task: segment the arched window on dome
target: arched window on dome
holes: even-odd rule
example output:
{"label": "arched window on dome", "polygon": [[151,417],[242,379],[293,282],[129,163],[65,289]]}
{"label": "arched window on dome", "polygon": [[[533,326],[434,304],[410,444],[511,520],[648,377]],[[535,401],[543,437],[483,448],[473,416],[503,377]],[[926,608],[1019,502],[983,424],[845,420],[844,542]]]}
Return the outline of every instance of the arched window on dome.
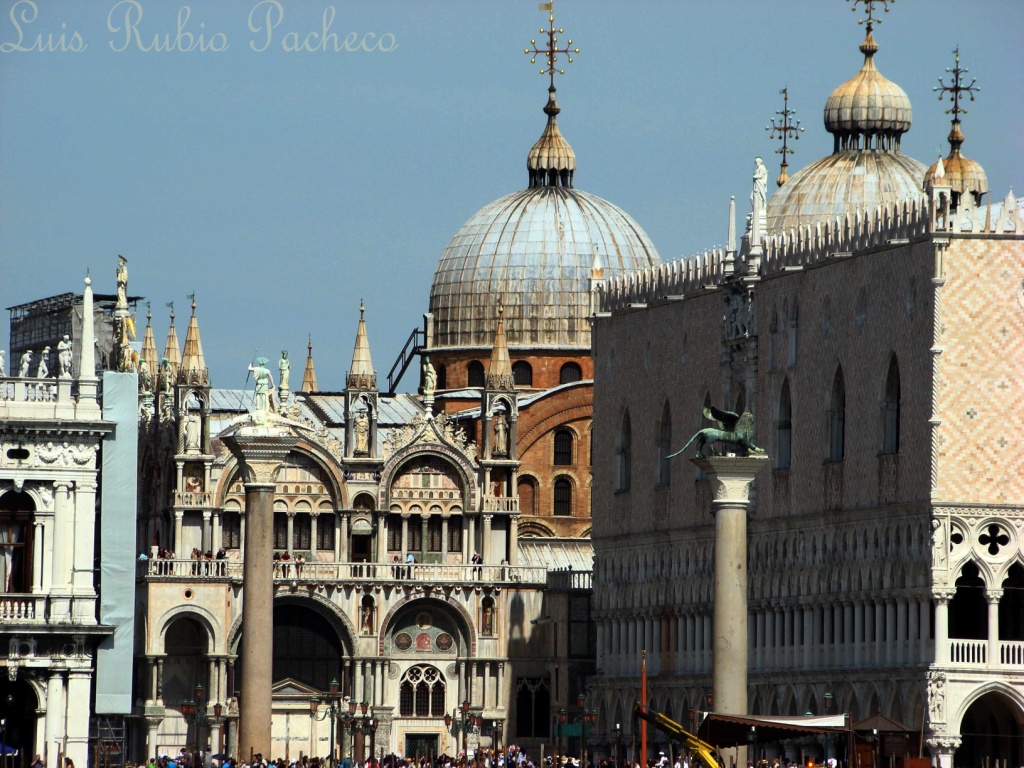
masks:
{"label": "arched window on dome", "polygon": [[532,367],[528,362],[520,360],[515,362],[512,366],[513,379],[516,386],[525,386],[529,387],[533,385],[533,374]]}
{"label": "arched window on dome", "polygon": [[574,383],[582,380],[582,369],[577,363],[571,362],[563,364],[560,370],[559,383],[564,384]]}
{"label": "arched window on dome", "polygon": [[900,426],[901,388],[899,367],[896,356],[892,355],[888,368],[882,410],[882,429],[881,454],[895,454],[899,452],[900,438]]}
{"label": "arched window on dome", "polygon": [[573,488],[572,481],[565,477],[560,477],[555,481],[553,495],[553,514],[556,516],[572,516],[573,512]]}
{"label": "arched window on dome", "polygon": [[554,435],[553,456],[553,464],[560,466],[571,466],[573,462],[574,437],[572,432],[567,429],[563,428],[556,431]]}
{"label": "arched window on dome", "polygon": [[483,387],[485,384],[485,372],[483,364],[479,361],[475,360],[470,362],[468,369],[468,375],[467,386],[472,387]]}
{"label": "arched window on dome", "polygon": [[838,462],[843,461],[845,454],[845,412],[846,398],[844,377],[842,367],[838,365],[833,382],[831,396],[829,416],[829,447],[828,458],[830,462]]}
{"label": "arched window on dome", "polygon": [[783,382],[779,399],[778,412],[776,424],[776,447],[775,468],[781,470],[787,470],[791,468],[792,432],[792,411],[790,389],[787,377]]}
{"label": "arched window on dome", "polygon": [[630,490],[631,480],[631,423],[628,408],[624,414],[621,424],[619,436],[616,447],[617,459],[617,467],[616,490],[621,492]]}

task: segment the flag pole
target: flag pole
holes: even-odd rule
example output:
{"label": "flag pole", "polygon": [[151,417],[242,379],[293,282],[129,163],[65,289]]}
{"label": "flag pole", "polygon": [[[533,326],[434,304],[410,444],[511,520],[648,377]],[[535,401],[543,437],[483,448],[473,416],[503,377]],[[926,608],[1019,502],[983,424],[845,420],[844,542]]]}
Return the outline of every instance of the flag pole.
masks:
{"label": "flag pole", "polygon": [[[647,712],[647,676],[646,649],[642,649],[641,682],[640,694],[641,704],[645,713]],[[640,761],[641,768],[645,768],[647,759],[647,719],[641,719],[640,726]]]}

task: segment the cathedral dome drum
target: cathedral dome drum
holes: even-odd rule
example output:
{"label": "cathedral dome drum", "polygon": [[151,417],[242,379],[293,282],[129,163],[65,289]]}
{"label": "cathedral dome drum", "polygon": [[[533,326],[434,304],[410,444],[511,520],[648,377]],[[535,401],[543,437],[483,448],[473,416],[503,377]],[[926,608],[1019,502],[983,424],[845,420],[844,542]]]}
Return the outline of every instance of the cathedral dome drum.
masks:
{"label": "cathedral dome drum", "polygon": [[573,188],[576,160],[555,119],[559,111],[552,87],[545,110],[548,125],[528,155],[529,188],[503,197],[481,209],[460,228],[443,253],[434,274],[429,307],[434,316],[435,348],[489,347],[493,341],[496,307],[501,303],[510,348],[590,349],[590,281],[595,263],[600,263],[606,279],[659,264],[661,259],[647,234],[627,213],[608,201]]}

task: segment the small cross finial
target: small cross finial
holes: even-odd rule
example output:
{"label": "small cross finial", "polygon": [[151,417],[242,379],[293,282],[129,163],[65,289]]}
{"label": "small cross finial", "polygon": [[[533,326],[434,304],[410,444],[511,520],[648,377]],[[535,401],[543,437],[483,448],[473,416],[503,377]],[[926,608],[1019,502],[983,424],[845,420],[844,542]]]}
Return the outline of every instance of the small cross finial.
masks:
{"label": "small cross finial", "polygon": [[769,125],[765,129],[770,132],[770,140],[781,138],[782,144],[775,152],[782,155],[780,174],[776,181],[780,188],[788,179],[788,165],[787,156],[795,151],[787,146],[790,137],[798,141],[800,133],[804,131],[799,120],[793,120],[796,112],[788,108],[788,86],[778,92],[784,97],[784,105],[782,110],[777,110]]}
{"label": "small cross finial", "polygon": [[939,85],[932,88],[938,93],[938,97],[941,102],[948,93],[952,102],[952,108],[946,110],[945,114],[953,114],[953,121],[959,121],[959,114],[966,114],[967,110],[960,105],[961,94],[969,95],[970,101],[975,101],[975,93],[981,91],[980,87],[975,85],[976,79],[972,78],[970,84],[964,84],[965,76],[969,69],[960,67],[959,58],[959,47],[954,49],[954,68],[946,68],[946,72],[952,74],[952,85],[946,85],[941,76],[938,80]]}
{"label": "small cross finial", "polygon": [[558,39],[557,35],[564,34],[564,29],[554,27],[554,20],[553,1],[540,4],[540,10],[547,10],[549,14],[549,29],[540,28],[539,32],[543,35],[548,35],[547,48],[538,48],[535,38],[530,41],[532,48],[524,49],[524,53],[531,56],[531,63],[535,65],[537,56],[543,56],[546,61],[546,66],[540,70],[540,74],[549,76],[550,81],[549,90],[554,90],[554,77],[556,73],[564,75],[564,70],[556,68],[555,64],[558,60],[558,54],[565,54],[569,63],[573,62],[573,55],[579,53],[579,48],[572,48],[572,39],[568,40],[563,48],[558,48]]}
{"label": "small cross finial", "polygon": [[874,18],[875,5],[881,5],[885,13],[889,12],[889,4],[895,2],[895,0],[849,0],[852,4],[852,11],[857,13],[859,4],[863,4],[864,8],[865,18],[858,21],[859,24],[866,24],[868,34],[872,31],[874,24],[881,24],[881,19]]}

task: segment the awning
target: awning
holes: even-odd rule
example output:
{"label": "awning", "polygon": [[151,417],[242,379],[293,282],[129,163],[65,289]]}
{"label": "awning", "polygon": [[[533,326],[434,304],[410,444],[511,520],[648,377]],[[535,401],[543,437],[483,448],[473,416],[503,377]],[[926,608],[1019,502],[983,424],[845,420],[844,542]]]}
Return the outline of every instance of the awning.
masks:
{"label": "awning", "polygon": [[749,743],[748,735],[753,727],[757,743],[795,738],[803,734],[810,734],[846,732],[847,726],[845,714],[818,716],[739,716],[716,713],[708,713],[698,730],[698,736],[706,742],[717,747],[735,746]]}

